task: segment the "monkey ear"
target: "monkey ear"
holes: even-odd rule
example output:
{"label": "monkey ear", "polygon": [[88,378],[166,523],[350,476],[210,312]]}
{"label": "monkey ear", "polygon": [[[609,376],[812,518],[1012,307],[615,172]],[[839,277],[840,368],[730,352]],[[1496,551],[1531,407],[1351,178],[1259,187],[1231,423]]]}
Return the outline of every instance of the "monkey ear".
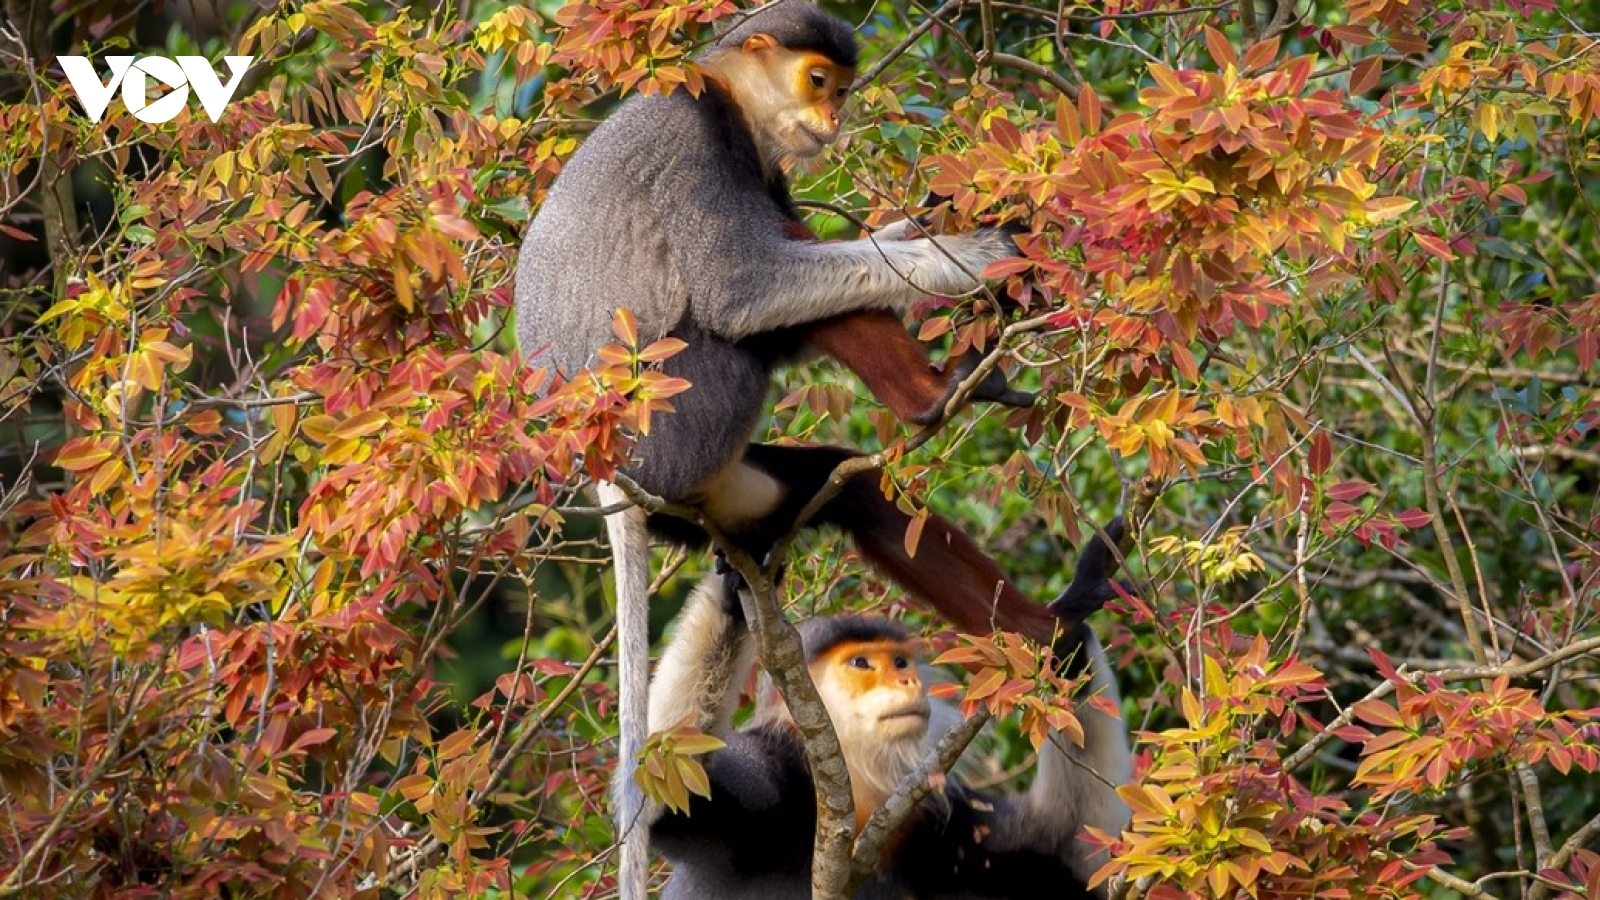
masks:
{"label": "monkey ear", "polygon": [[754,53],[779,47],[777,40],[770,35],[763,33],[757,33],[752,35],[743,42],[742,49],[744,53]]}

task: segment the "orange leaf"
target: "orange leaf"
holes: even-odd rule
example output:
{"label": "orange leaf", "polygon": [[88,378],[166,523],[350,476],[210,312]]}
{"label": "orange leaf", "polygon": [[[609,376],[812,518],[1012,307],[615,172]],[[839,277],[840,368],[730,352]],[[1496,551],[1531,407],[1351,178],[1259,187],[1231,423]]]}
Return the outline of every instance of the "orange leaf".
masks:
{"label": "orange leaf", "polygon": [[914,557],[924,528],[929,518],[929,510],[924,508],[915,515],[907,526],[904,538],[904,546],[908,556]]}
{"label": "orange leaf", "polygon": [[641,362],[651,363],[663,360],[676,354],[687,347],[687,343],[678,338],[664,338],[651,344],[639,353],[638,358]]}
{"label": "orange leaf", "polygon": [[1452,262],[1457,258],[1444,240],[1434,235],[1422,232],[1417,232],[1412,235],[1419,245],[1431,255],[1445,262]]}
{"label": "orange leaf", "polygon": [[1244,68],[1251,71],[1260,69],[1277,57],[1281,41],[1275,36],[1266,40],[1260,41],[1250,47],[1245,54]]}
{"label": "orange leaf", "polygon": [[65,444],[55,460],[56,467],[73,472],[80,472],[97,466],[112,456],[114,451],[111,447],[99,444],[97,438],[87,437],[73,440]]}
{"label": "orange leaf", "polygon": [[1092,85],[1085,84],[1080,91],[1078,99],[1078,105],[1079,117],[1086,134],[1093,135],[1098,133],[1103,114],[1101,101]]}
{"label": "orange leaf", "polygon": [[1400,728],[1405,727],[1405,722],[1395,707],[1384,701],[1375,699],[1358,702],[1353,708],[1353,713],[1362,720],[1381,727]]}
{"label": "orange leaf", "polygon": [[195,434],[205,436],[214,435],[220,430],[221,422],[221,414],[215,409],[199,412],[188,421],[188,428]]}
{"label": "orange leaf", "polygon": [[1207,26],[1205,30],[1205,41],[1209,53],[1220,69],[1231,66],[1238,69],[1238,57],[1232,45],[1222,33],[1213,27]]}
{"label": "orange leaf", "polygon": [[1006,680],[1005,673],[998,669],[986,669],[974,677],[966,692],[966,699],[970,701],[978,701],[990,696],[1000,689]]}
{"label": "orange leaf", "polygon": [[619,308],[614,312],[612,327],[613,333],[621,343],[629,347],[635,347],[638,342],[638,325],[635,316],[626,308]]}
{"label": "orange leaf", "polygon": [[917,337],[918,341],[930,341],[949,332],[951,328],[951,319],[946,316],[937,316],[923,322],[918,331]]}

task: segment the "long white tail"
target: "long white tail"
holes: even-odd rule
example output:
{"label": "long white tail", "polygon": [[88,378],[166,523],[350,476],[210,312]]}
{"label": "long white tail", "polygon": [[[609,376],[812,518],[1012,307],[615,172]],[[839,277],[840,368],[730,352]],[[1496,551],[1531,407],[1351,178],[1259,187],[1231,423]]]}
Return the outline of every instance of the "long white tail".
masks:
{"label": "long white tail", "polygon": [[[633,778],[639,752],[647,736],[649,661],[648,622],[648,594],[650,582],[650,554],[645,510],[633,506],[604,518],[613,555],[617,612],[619,676],[619,739],[618,762],[613,784],[615,832],[619,847],[618,885],[621,900],[646,900],[648,885],[648,823],[643,819],[644,793]],[[628,501],[621,489],[606,481],[597,485],[598,500],[604,508]]]}
{"label": "long white tail", "polygon": [[[1131,818],[1131,812],[1114,790],[1132,781],[1132,755],[1127,725],[1119,718],[1113,717],[1081,701],[1076,708],[1085,739],[1082,748],[1057,731],[1051,731],[1048,744],[1041,750],[1036,777],[1027,798],[1037,826],[1059,828],[1063,837],[1074,841],[1071,860],[1073,871],[1082,879],[1086,879],[1105,862],[1105,853],[1090,853],[1074,840],[1084,826],[1093,826],[1118,835]],[[1092,677],[1089,690],[1118,704],[1120,699],[1116,681],[1102,646],[1091,632],[1080,651],[1087,654]],[[1105,897],[1104,885],[1094,893]]]}

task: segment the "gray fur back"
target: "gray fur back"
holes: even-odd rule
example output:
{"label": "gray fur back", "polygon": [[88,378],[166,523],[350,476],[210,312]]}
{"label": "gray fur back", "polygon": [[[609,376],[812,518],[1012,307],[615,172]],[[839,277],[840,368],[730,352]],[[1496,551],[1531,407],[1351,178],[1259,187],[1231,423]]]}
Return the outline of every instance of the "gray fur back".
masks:
{"label": "gray fur back", "polygon": [[625,305],[638,317],[643,341],[657,340],[680,321],[687,307],[688,291],[673,265],[666,238],[649,201],[662,174],[673,166],[674,148],[695,137],[688,133],[696,119],[682,108],[691,102],[682,94],[664,98],[633,98],[599,126],[567,164],[526,233],[518,258],[515,285],[519,345],[533,365],[549,365],[568,375],[592,362],[595,349],[612,341],[612,312]]}

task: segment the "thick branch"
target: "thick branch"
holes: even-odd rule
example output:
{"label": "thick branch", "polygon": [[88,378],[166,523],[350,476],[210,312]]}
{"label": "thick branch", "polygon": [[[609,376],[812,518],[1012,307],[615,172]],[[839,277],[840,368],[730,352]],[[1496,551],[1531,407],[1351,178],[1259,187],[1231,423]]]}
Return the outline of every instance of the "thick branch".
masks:
{"label": "thick branch", "polygon": [[846,863],[854,833],[854,807],[849,776],[834,726],[809,672],[799,632],[780,610],[772,576],[747,554],[729,544],[720,544],[728,561],[740,572],[751,589],[740,592],[740,598],[757,643],[758,658],[778,690],[802,738],[803,747],[812,776],[817,807],[812,876],[813,897],[817,900],[845,900],[849,869]]}

